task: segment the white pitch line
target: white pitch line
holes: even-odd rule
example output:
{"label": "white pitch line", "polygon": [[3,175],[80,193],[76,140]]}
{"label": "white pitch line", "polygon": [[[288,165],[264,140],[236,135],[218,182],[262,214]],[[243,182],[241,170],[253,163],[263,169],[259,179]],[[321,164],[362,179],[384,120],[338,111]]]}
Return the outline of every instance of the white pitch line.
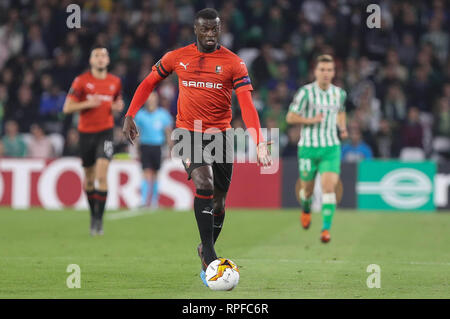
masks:
{"label": "white pitch line", "polygon": [[147,210],[127,210],[127,211],[111,214],[105,215],[106,219],[111,220],[116,220],[130,218],[140,216],[142,215],[153,214],[157,212],[157,210],[145,211]]}
{"label": "white pitch line", "polygon": [[[284,263],[314,264],[319,263],[321,264],[326,263],[334,263],[357,264],[370,264],[373,262],[365,261],[360,261],[338,260],[311,260],[289,259],[273,259],[263,258],[265,259],[257,258],[253,259],[245,258],[239,258],[239,261],[252,262],[269,262],[278,261]],[[380,265],[389,264],[394,264],[432,266],[450,266],[450,262],[436,262],[418,261],[414,261],[392,262],[389,261],[380,263]],[[63,259],[84,258],[88,257],[82,256],[83,257],[77,256],[48,256],[47,259]],[[35,259],[37,256],[2,256],[2,258],[9,259]],[[142,257],[131,257],[128,259],[137,259],[135,260],[146,259]],[[89,259],[96,259],[102,257],[89,257]],[[122,258],[120,257],[110,257],[113,258]]]}
{"label": "white pitch line", "polygon": [[[331,263],[360,264],[368,264],[373,263],[368,261],[362,261],[340,260],[312,260],[290,259],[280,259],[277,261],[284,263],[297,263],[302,264],[302,263],[306,264],[317,263],[323,264],[324,263]],[[422,265],[426,266],[429,265],[450,266],[450,262],[439,262],[417,261],[400,261],[396,262],[386,261],[380,264],[401,264],[418,265]],[[261,262],[266,262],[273,261],[272,259],[262,258],[249,259],[245,258],[241,258],[240,260],[249,261],[256,262],[254,261]]]}

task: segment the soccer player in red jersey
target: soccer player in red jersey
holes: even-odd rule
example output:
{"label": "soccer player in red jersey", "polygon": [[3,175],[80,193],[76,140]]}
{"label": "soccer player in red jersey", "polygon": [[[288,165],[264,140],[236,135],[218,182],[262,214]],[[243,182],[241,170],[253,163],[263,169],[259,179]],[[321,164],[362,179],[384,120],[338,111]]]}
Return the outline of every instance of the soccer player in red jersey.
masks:
{"label": "soccer player in red jersey", "polygon": [[[132,144],[138,133],[133,118],[156,85],[174,71],[178,75],[179,92],[176,121],[176,128],[190,133],[191,154],[200,149],[201,159],[182,156],[184,166],[188,174],[188,178],[193,180],[196,190],[194,201],[194,209],[201,240],[198,251],[202,264],[201,276],[205,284],[204,271],[209,264],[218,257],[213,247],[222,227],[225,215],[225,201],[231,180],[233,163],[233,148],[225,147],[233,142],[233,135],[228,134],[232,117],[231,102],[231,92],[235,90],[242,112],[243,119],[247,127],[252,129],[252,137],[257,147],[257,159],[259,164],[266,166],[271,165],[271,158],[267,145],[262,136],[257,112],[254,107],[251,96],[252,86],[245,63],[236,55],[218,43],[220,32],[220,19],[216,10],[207,8],[196,13],[193,31],[196,35],[196,43],[168,52],[153,66],[152,71],[137,88],[125,118],[123,130],[125,135]],[[212,161],[204,156],[206,144],[217,138],[225,139],[222,160]],[[195,125],[201,121],[201,127]]]}
{"label": "soccer player in red jersey", "polygon": [[[124,103],[121,96],[121,79],[107,72],[107,67],[110,61],[107,49],[103,47],[96,47],[91,52],[89,60],[90,70],[76,77],[71,86],[63,108],[64,113],[80,112],[78,127],[80,138],[80,155],[85,175],[84,189],[87,195],[91,216],[90,231],[91,235],[103,235],[103,217],[107,196],[107,170],[113,154],[113,131],[114,123],[113,112],[123,111]],[[95,188],[95,180],[98,184]]]}

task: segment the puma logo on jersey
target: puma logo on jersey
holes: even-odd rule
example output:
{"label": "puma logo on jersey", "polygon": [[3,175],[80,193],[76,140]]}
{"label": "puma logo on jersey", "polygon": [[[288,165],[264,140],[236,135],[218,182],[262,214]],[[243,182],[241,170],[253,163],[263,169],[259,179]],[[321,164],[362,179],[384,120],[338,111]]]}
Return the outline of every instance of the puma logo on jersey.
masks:
{"label": "puma logo on jersey", "polygon": [[187,65],[188,67],[189,63],[185,64],[184,65],[181,61],[179,64],[184,67],[185,70],[187,70]]}
{"label": "puma logo on jersey", "polygon": [[87,88],[93,90],[95,87],[93,84],[88,82],[86,85]]}

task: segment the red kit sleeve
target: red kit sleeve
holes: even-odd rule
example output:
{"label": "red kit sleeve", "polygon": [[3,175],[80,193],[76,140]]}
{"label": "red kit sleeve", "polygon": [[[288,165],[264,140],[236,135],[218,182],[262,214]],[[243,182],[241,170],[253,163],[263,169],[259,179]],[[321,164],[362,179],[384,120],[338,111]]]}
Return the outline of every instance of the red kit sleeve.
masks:
{"label": "red kit sleeve", "polygon": [[242,117],[247,129],[252,128],[251,133],[253,139],[256,145],[264,141],[260,125],[259,117],[257,112],[252,101],[251,92],[250,90],[242,90],[237,92],[237,96],[241,109]]}
{"label": "red kit sleeve", "polygon": [[155,87],[160,81],[164,79],[172,73],[174,62],[174,51],[169,51],[152,67],[152,71],[141,83],[136,90],[131,102],[128,110],[125,116],[131,116],[134,118],[139,110],[145,103],[148,97]]}

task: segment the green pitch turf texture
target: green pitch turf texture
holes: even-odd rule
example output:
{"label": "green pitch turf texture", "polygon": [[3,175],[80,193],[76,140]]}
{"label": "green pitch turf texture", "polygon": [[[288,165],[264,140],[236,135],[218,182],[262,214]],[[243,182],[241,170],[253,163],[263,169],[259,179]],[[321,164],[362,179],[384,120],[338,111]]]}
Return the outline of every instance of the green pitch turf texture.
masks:
{"label": "green pitch turf texture", "polygon": [[[319,239],[321,214],[313,214],[312,226],[306,231],[301,228],[296,210],[228,210],[223,231],[216,245],[218,255],[232,259],[240,266],[241,276],[239,285],[232,292],[216,292],[204,287],[199,276],[200,264],[196,250],[199,238],[193,212],[177,212],[166,210],[151,212],[123,212],[107,212],[104,237],[90,237],[88,229],[89,219],[87,211],[47,211],[40,209],[17,212],[3,207],[0,211],[0,298],[310,298],[450,298],[450,213],[419,214],[415,213],[365,213],[339,210],[335,216],[330,244],[322,244]],[[81,269],[81,288],[67,289],[66,280],[69,275],[66,271],[68,264],[78,264]],[[381,266],[381,288],[367,288],[366,281],[369,274],[366,270],[369,263]]]}

